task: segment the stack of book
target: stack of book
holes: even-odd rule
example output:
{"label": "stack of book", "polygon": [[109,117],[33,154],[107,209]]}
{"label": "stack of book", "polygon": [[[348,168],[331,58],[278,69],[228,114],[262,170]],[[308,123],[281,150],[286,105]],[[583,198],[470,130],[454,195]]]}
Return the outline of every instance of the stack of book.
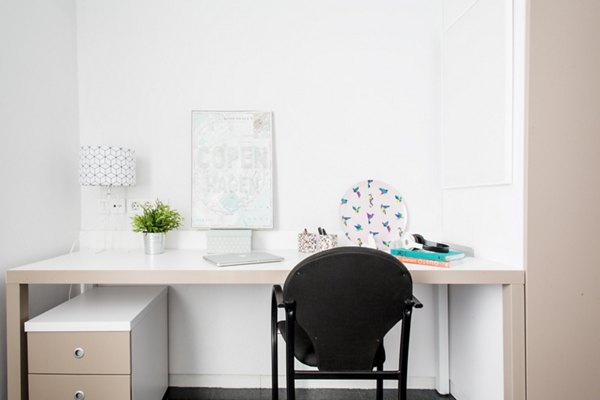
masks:
{"label": "stack of book", "polygon": [[437,267],[448,268],[450,267],[452,262],[459,260],[465,257],[465,253],[460,251],[455,251],[451,250],[446,253],[441,253],[422,250],[392,249],[390,253],[403,263],[416,264],[420,265]]}

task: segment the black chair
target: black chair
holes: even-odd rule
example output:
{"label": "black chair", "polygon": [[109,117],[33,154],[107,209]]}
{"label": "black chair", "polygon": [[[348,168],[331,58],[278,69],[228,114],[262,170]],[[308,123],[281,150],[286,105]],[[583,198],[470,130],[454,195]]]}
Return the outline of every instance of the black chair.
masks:
{"label": "black chair", "polygon": [[[277,351],[277,331],[281,332],[286,344],[286,364],[287,400],[295,400],[295,379],[376,379],[376,399],[383,400],[383,379],[399,380],[398,395],[400,400],[406,400],[407,364],[412,310],[423,306],[412,294],[412,279],[406,267],[394,257],[381,251],[357,247],[342,247],[317,253],[300,262],[289,274],[282,289],[280,285],[273,286],[271,314],[272,376],[272,400],[278,400]],[[398,370],[383,371],[385,356],[383,339],[387,332],[402,319]],[[317,367],[317,370],[294,370],[294,358],[307,365]],[[277,321],[278,308],[285,308],[286,321]]]}

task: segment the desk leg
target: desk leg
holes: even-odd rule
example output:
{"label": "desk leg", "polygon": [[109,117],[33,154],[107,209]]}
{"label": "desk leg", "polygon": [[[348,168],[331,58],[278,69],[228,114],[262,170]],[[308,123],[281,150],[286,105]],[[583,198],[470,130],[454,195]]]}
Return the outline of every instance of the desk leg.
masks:
{"label": "desk leg", "polygon": [[526,400],[525,365],[525,333],[524,284],[512,284],[510,285],[503,285],[503,336],[504,358],[504,400]]}
{"label": "desk leg", "polygon": [[13,400],[25,400],[28,398],[27,375],[27,358],[26,339],[24,329],[24,323],[28,318],[28,284],[8,283],[6,286],[6,303],[7,307],[6,311],[7,321],[7,387],[8,399]]}
{"label": "desk leg", "polygon": [[439,394],[446,395],[450,393],[449,382],[449,345],[448,302],[448,285],[439,284],[434,286],[435,305],[436,321],[435,319],[437,336],[436,345],[437,370],[436,379],[436,389]]}

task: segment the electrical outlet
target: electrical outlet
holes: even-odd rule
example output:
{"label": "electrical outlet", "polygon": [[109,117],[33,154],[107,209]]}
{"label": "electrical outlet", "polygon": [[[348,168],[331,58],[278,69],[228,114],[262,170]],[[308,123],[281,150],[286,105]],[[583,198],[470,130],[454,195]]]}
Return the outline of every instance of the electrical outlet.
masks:
{"label": "electrical outlet", "polygon": [[102,214],[121,214],[125,213],[125,199],[116,199],[110,198],[112,199],[98,199],[98,212]]}
{"label": "electrical outlet", "polygon": [[142,208],[142,205],[147,206],[152,204],[153,202],[152,200],[140,199],[128,199],[127,202],[127,213],[130,215],[139,215],[143,212]]}

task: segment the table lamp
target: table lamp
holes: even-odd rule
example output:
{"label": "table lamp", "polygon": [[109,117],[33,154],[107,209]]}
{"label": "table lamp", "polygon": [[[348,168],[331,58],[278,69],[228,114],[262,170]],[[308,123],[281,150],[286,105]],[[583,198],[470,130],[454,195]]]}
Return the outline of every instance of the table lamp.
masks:
{"label": "table lamp", "polygon": [[108,196],[112,186],[135,186],[136,179],[135,150],[121,147],[103,146],[81,146],[80,157],[80,174],[79,181],[82,186],[106,186]]}

